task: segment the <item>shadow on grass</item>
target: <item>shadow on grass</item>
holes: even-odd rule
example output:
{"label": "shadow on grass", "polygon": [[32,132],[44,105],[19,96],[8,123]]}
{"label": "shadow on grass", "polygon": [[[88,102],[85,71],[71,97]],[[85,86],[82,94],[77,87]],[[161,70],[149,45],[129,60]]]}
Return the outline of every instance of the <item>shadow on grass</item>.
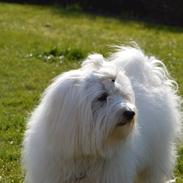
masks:
{"label": "shadow on grass", "polygon": [[175,26],[167,25],[167,23],[161,21],[157,18],[152,19],[147,16],[142,17],[134,15],[132,11],[131,12],[127,10],[123,10],[123,13],[110,13],[104,10],[84,9],[79,5],[78,4],[74,4],[65,6],[60,4],[54,3],[45,3],[40,1],[40,3],[31,3],[30,1],[24,2],[23,2],[20,0],[16,0],[13,2],[11,1],[13,0],[3,0],[0,2],[16,3],[21,4],[30,4],[38,6],[42,6],[49,7],[53,10],[53,12],[61,15],[73,17],[81,16],[85,15],[92,19],[96,20],[95,19],[97,16],[102,17],[113,18],[127,23],[134,22],[140,23],[142,25],[146,28],[151,29],[153,29],[157,31],[161,30],[162,31],[176,33],[182,33],[183,31],[183,27],[179,26]]}
{"label": "shadow on grass", "polygon": [[73,16],[75,17],[83,15],[85,15],[94,20],[98,16],[100,17],[113,18],[127,23],[134,22],[140,23],[142,25],[146,28],[151,29],[153,29],[157,31],[161,30],[162,31],[176,33],[182,33],[183,31],[183,27],[174,26],[166,25],[159,23],[157,23],[157,20],[154,20],[146,18],[147,17],[142,18],[136,17],[128,12],[121,13],[120,15],[109,13],[104,12],[102,13],[98,11],[90,11],[84,10],[79,6],[78,5],[66,6],[64,7],[60,5],[51,5],[53,11],[58,14],[73,17]]}

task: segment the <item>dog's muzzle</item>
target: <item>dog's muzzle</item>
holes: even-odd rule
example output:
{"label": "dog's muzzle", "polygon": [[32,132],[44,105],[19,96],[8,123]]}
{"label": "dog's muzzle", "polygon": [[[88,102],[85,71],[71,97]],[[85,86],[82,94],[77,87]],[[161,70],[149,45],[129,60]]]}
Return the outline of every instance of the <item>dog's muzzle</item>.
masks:
{"label": "dog's muzzle", "polygon": [[126,110],[122,112],[122,119],[118,124],[117,122],[117,126],[123,126],[130,123],[134,121],[135,112],[131,110]]}
{"label": "dog's muzzle", "polygon": [[127,121],[128,119],[128,121],[133,119],[135,115],[135,112],[133,111],[129,111],[131,110],[127,111],[129,110],[123,112],[123,116]]}

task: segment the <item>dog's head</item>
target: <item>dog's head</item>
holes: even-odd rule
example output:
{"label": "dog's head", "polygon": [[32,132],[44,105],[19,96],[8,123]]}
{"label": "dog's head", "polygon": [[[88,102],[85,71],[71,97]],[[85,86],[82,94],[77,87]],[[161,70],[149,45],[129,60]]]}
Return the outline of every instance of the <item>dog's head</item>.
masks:
{"label": "dog's head", "polygon": [[135,114],[136,112],[134,95],[130,81],[124,73],[116,68],[116,66],[101,59],[99,62],[94,61],[88,59],[79,70],[71,71],[59,76],[47,90],[45,94],[45,105],[49,105],[48,113],[50,120],[48,120],[49,124],[50,138],[57,138],[57,143],[60,142],[59,146],[64,153],[68,155],[80,155],[84,154],[88,155],[97,154],[103,154],[110,149],[110,147],[119,143],[125,140],[134,128]]}

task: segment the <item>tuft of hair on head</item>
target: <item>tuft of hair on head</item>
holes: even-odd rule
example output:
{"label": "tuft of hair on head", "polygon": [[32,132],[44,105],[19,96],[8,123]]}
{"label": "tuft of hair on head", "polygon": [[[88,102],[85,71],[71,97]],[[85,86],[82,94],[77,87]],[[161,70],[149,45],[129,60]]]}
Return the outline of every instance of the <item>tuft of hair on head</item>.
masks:
{"label": "tuft of hair on head", "polygon": [[97,70],[101,68],[105,61],[104,57],[100,54],[94,53],[95,54],[90,54],[87,58],[82,64],[82,69]]}
{"label": "tuft of hair on head", "polygon": [[111,47],[114,51],[108,59],[111,61],[118,59],[119,59],[121,63],[122,62],[124,61],[124,62],[128,61],[128,62],[134,58],[136,58],[132,60],[138,60],[138,62],[141,60],[145,60],[145,58],[147,58],[144,53],[144,51],[140,48],[136,42],[131,42],[130,44],[126,45],[123,44],[119,45],[112,45]]}
{"label": "tuft of hair on head", "polygon": [[137,53],[142,52],[140,53],[144,54],[144,52],[140,47],[135,41],[132,41],[126,44],[119,44],[115,45],[115,44],[108,46],[112,49],[110,50],[114,50],[114,51],[111,55],[112,58],[116,53],[122,52],[129,51],[139,52]]}

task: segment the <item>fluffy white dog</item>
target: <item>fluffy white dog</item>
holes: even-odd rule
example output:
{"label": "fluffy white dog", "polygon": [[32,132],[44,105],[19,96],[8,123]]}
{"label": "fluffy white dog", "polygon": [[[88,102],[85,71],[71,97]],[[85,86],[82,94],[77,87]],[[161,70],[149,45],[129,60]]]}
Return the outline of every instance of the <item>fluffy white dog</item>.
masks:
{"label": "fluffy white dog", "polygon": [[176,157],[176,151],[175,142],[180,133],[181,125],[181,114],[180,110],[181,100],[177,95],[174,87],[176,83],[170,79],[168,72],[162,62],[153,57],[146,57],[139,48],[129,47],[119,47],[117,51],[109,59],[104,59],[102,55],[96,54],[90,55],[83,63],[80,69],[67,72],[57,77],[44,93],[40,103],[33,113],[28,123],[24,141],[23,156],[23,165],[26,172],[25,183],[138,183],[163,183],[171,177],[174,168]]}

